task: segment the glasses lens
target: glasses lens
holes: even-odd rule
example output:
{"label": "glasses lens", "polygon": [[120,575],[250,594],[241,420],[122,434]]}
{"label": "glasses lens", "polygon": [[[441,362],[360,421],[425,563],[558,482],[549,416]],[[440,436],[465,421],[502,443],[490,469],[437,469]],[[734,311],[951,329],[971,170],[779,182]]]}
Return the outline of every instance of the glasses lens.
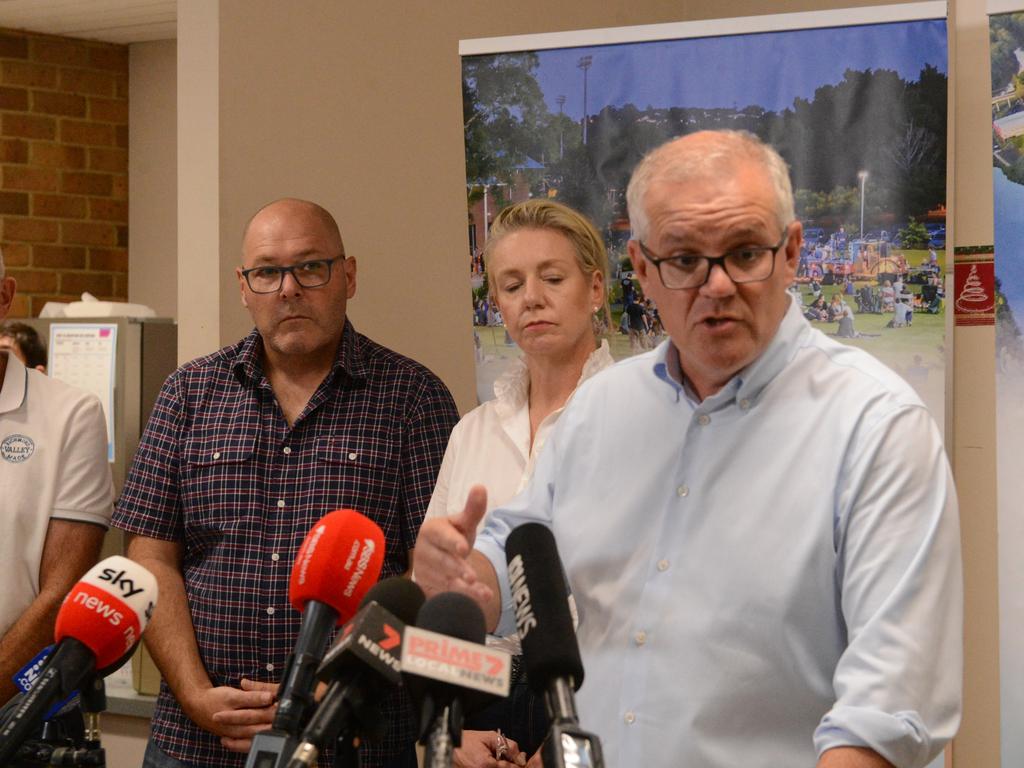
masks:
{"label": "glasses lens", "polygon": [[669,288],[684,288],[699,285],[704,281],[708,268],[708,261],[702,256],[681,256],[661,261],[659,267],[662,280],[665,286]]}
{"label": "glasses lens", "polygon": [[251,290],[258,293],[263,293],[274,292],[280,288],[282,274],[279,268],[273,267],[264,267],[251,270],[246,273],[246,278]]}
{"label": "glasses lens", "polygon": [[326,260],[315,260],[306,262],[295,267],[293,273],[297,281],[304,287],[315,287],[326,284],[330,278],[331,262]]}
{"label": "glasses lens", "polygon": [[771,274],[773,250],[769,248],[751,248],[728,254],[725,258],[727,273],[734,282],[753,282],[766,279]]}

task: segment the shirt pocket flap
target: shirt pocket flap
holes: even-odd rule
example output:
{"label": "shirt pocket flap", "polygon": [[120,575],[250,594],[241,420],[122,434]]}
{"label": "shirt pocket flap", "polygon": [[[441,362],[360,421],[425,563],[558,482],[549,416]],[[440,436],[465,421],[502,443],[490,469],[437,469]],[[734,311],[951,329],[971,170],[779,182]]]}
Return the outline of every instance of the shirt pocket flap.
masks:
{"label": "shirt pocket flap", "polygon": [[238,436],[212,435],[208,437],[200,436],[194,436],[186,441],[183,454],[186,464],[193,468],[213,467],[221,465],[240,463],[250,460],[254,455],[256,438],[255,433],[247,436]]}
{"label": "shirt pocket flap", "polygon": [[355,466],[388,472],[393,471],[397,462],[394,446],[391,441],[375,437],[338,435],[340,436],[319,436],[316,441],[316,455],[319,460],[328,464],[343,466]]}

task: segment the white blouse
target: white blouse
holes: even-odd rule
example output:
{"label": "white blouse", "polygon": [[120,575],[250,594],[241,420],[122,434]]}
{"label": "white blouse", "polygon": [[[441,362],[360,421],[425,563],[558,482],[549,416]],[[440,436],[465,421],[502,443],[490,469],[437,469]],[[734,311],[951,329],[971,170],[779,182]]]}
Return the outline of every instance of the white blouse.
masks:
{"label": "white blouse", "polygon": [[[433,494],[426,513],[426,519],[462,512],[470,487],[479,484],[487,488],[487,513],[513,498],[527,483],[532,474],[536,460],[565,405],[551,412],[538,426],[531,449],[529,409],[529,375],[525,362],[520,358],[513,367],[498,378],[494,385],[496,399],[486,402],[468,413],[458,422],[451,435]],[[601,346],[588,357],[576,386],[614,363],[607,340],[602,340]],[[486,522],[486,514],[479,525],[481,529]]]}

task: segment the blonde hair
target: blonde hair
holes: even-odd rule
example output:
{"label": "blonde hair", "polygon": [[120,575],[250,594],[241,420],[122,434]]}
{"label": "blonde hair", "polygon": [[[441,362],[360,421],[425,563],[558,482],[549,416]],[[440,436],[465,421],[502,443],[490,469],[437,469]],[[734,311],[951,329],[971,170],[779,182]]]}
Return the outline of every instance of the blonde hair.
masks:
{"label": "blonde hair", "polygon": [[[601,306],[610,317],[607,301],[608,257],[603,239],[588,218],[564,204],[543,198],[528,200],[514,204],[500,211],[493,221],[483,253],[485,266],[489,266],[494,249],[505,236],[519,230],[528,229],[554,231],[566,237],[572,245],[578,265],[588,279],[600,272],[605,288]],[[489,294],[495,296],[495,278],[492,271],[487,268]]]}
{"label": "blonde hair", "polygon": [[644,199],[651,182],[658,180],[677,182],[696,181],[711,174],[721,174],[733,169],[738,161],[745,160],[759,163],[767,173],[776,194],[776,208],[780,227],[784,228],[795,219],[795,206],[788,165],[775,149],[748,131],[737,130],[701,131],[716,138],[715,145],[709,148],[706,144],[699,149],[690,147],[686,139],[697,134],[689,134],[667,142],[649,152],[635,168],[627,188],[627,205],[634,239],[647,240],[649,224]]}

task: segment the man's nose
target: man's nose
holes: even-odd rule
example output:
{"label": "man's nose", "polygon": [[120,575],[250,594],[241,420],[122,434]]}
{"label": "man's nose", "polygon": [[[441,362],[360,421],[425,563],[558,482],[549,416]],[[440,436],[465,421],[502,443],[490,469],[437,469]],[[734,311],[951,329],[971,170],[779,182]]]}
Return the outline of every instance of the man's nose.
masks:
{"label": "man's nose", "polygon": [[282,276],[282,283],[280,289],[280,293],[287,296],[294,295],[298,295],[302,290],[302,286],[297,280],[293,272],[284,272]]}
{"label": "man's nose", "polygon": [[731,294],[735,292],[736,285],[726,271],[723,264],[719,262],[710,265],[707,279],[704,284],[700,289],[703,294],[710,295],[714,295],[718,296]]}

